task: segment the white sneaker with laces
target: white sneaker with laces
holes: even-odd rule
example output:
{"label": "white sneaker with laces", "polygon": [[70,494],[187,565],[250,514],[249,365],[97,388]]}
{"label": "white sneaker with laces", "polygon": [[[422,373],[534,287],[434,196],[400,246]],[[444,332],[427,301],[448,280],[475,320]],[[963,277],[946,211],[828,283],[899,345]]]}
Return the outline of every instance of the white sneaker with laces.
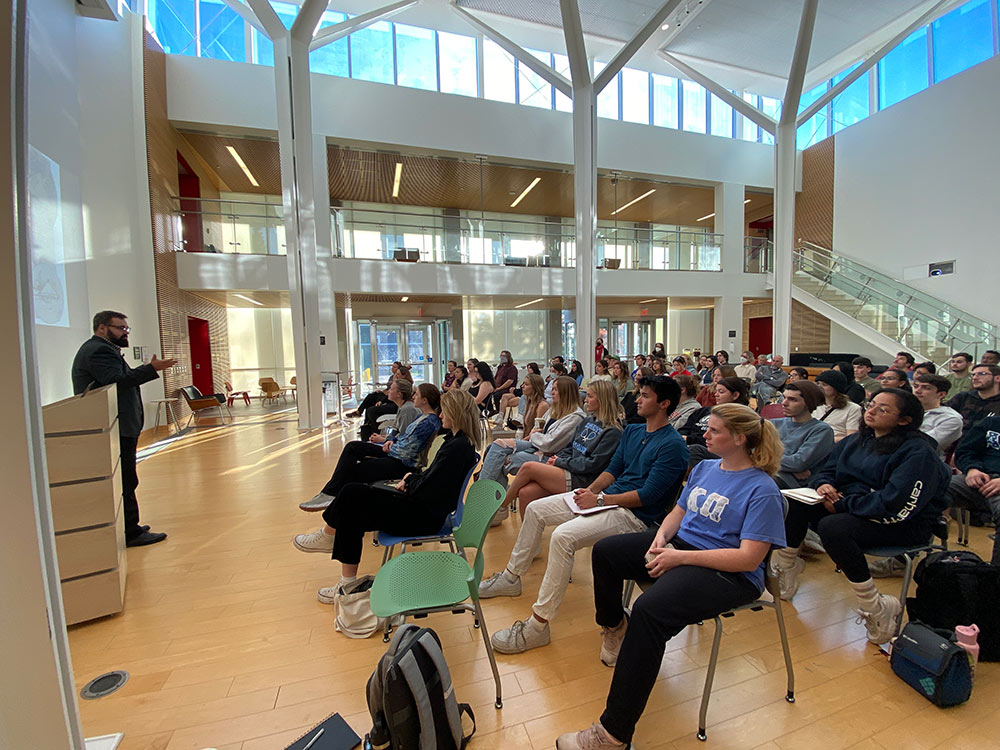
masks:
{"label": "white sneaker with laces", "polygon": [[320,603],[330,605],[335,604],[335,598],[340,588],[339,584],[336,585],[320,588],[317,593],[317,598]]}
{"label": "white sneaker with laces", "polygon": [[556,750],[624,750],[626,744],[615,741],[599,722],[585,730],[561,735],[556,742]]}
{"label": "white sneaker with laces", "polygon": [[856,622],[865,624],[868,640],[878,646],[886,643],[896,634],[897,620],[902,610],[902,604],[897,597],[885,594],[879,594],[878,602],[872,612],[866,612],[862,610],[857,610],[859,616]]}
{"label": "white sneaker with laces", "polygon": [[905,570],[905,564],[896,558],[879,558],[869,561],[868,566],[872,578],[902,577]]}
{"label": "white sneaker with laces", "polygon": [[799,586],[798,575],[804,570],[805,562],[801,558],[797,558],[791,568],[783,568],[773,564],[771,572],[777,580],[780,598],[784,601],[791,601],[797,591]]}
{"label": "white sneaker with laces", "polygon": [[518,597],[521,593],[521,580],[519,576],[514,576],[505,569],[480,582],[479,589],[479,595],[480,599],[491,598],[501,596]]}
{"label": "white sneaker with laces", "polygon": [[618,655],[626,633],[628,621],[624,616],[622,622],[615,628],[602,627],[602,638],[603,638],[600,656],[602,663],[609,667],[614,667],[617,661]]}
{"label": "white sneaker with laces", "polygon": [[309,500],[299,504],[300,509],[309,512],[316,512],[324,510],[332,503],[335,497],[321,492]]}
{"label": "white sneaker with laces", "polygon": [[515,621],[511,627],[494,633],[491,639],[494,650],[504,654],[515,654],[550,644],[550,632],[548,623],[541,623],[532,616],[527,619]]}
{"label": "white sneaker with laces", "polygon": [[334,535],[328,535],[322,527],[313,532],[308,534],[299,534],[294,537],[293,543],[296,548],[303,552],[332,553],[334,541]]}

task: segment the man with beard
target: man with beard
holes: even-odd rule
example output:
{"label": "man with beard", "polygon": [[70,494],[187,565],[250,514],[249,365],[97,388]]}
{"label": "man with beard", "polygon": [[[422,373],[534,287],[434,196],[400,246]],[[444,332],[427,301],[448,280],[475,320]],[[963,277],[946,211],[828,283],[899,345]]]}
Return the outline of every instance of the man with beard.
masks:
{"label": "man with beard", "polygon": [[158,377],[158,372],[174,366],[176,359],[159,359],[154,355],[150,363],[133,369],[125,361],[121,350],[128,346],[129,328],[124,314],[106,310],[96,314],[93,321],[94,335],[80,347],[75,357],[71,371],[74,393],[81,394],[89,388],[117,384],[118,416],[126,545],[130,547],[153,544],[165,540],[167,534],[151,532],[148,526],[139,526],[139,512],[135,491],[138,485],[136,466],[137,443],[144,421],[142,398],[139,386]]}

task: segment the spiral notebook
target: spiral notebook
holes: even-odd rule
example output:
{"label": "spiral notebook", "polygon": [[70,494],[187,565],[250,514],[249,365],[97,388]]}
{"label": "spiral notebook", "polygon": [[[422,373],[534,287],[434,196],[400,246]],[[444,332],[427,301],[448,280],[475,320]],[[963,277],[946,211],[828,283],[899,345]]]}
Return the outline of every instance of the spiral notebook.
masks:
{"label": "spiral notebook", "polygon": [[361,739],[351,728],[339,713],[334,713],[322,722],[311,729],[285,748],[285,750],[302,750],[323,730],[309,750],[351,750],[361,744]]}

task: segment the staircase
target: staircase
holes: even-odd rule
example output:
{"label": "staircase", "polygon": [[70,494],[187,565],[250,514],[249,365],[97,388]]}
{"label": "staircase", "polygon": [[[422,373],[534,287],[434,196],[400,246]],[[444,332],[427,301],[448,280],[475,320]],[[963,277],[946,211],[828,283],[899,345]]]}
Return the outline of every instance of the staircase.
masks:
{"label": "staircase", "polygon": [[814,244],[800,241],[793,255],[792,296],[835,322],[892,354],[902,348],[914,354],[918,361],[924,359],[943,365],[955,351],[969,351],[978,360],[986,349],[998,349],[998,327],[936,298],[918,291],[878,271]]}

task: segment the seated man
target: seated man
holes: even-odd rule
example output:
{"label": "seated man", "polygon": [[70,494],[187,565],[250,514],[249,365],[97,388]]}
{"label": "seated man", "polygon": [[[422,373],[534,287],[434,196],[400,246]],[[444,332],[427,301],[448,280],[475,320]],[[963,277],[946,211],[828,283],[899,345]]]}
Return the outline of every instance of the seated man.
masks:
{"label": "seated man", "polygon": [[879,381],[871,376],[873,364],[870,358],[861,356],[853,359],[852,364],[854,371],[855,381],[866,390],[866,401],[870,399],[882,386]]}
{"label": "seated man", "polygon": [[540,550],[543,531],[546,526],[557,526],[551,537],[546,568],[532,616],[492,635],[494,650],[508,654],[517,653],[548,644],[550,640],[549,622],[556,614],[570,579],[575,552],[609,536],[646,530],[658,524],[670,508],[687,468],[688,450],[683,440],[667,420],[679,401],[679,387],[668,375],[641,378],[637,409],[646,422],[627,426],[608,467],[588,487],[574,490],[574,498],[578,508],[587,509],[603,506],[618,506],[599,512],[579,516],[569,509],[563,494],[537,500],[529,505],[507,567],[480,584],[480,598],[521,595],[521,579]]}
{"label": "seated man", "polygon": [[786,417],[773,420],[784,447],[779,473],[774,478],[780,489],[800,488],[806,486],[813,473],[823,467],[835,444],[833,427],[813,417],[812,412],[825,401],[824,393],[818,385],[810,381],[796,381],[786,385],[782,404]]}
{"label": "seated man", "polygon": [[[974,361],[973,356],[967,352],[958,352],[953,354],[949,362],[949,374],[945,376],[951,386],[945,398],[949,399],[961,392],[972,390],[971,367]],[[937,373],[933,370],[932,375]]]}
{"label": "seated man", "polygon": [[770,362],[766,362],[757,369],[754,382],[751,387],[750,395],[756,398],[758,411],[775,397],[780,389],[784,386],[788,378],[788,374],[782,369],[783,359],[781,355],[775,355]]}
{"label": "seated man", "polygon": [[1000,366],[980,363],[972,368],[972,390],[961,392],[947,402],[948,406],[956,410],[962,416],[964,424],[964,430],[968,431],[975,423],[988,416],[1000,413]]}
{"label": "seated man", "polygon": [[919,374],[914,376],[912,387],[914,394],[924,408],[924,417],[920,430],[937,441],[938,454],[943,459],[950,448],[962,435],[963,423],[961,415],[953,409],[942,404],[952,384],[946,377],[933,374]]}
{"label": "seated man", "polygon": [[[991,415],[976,423],[962,438],[955,452],[955,465],[963,473],[952,476],[946,494],[951,506],[990,513],[995,525],[1000,526],[1000,416]],[[1000,542],[995,536],[991,561],[994,566],[1000,564]]]}

